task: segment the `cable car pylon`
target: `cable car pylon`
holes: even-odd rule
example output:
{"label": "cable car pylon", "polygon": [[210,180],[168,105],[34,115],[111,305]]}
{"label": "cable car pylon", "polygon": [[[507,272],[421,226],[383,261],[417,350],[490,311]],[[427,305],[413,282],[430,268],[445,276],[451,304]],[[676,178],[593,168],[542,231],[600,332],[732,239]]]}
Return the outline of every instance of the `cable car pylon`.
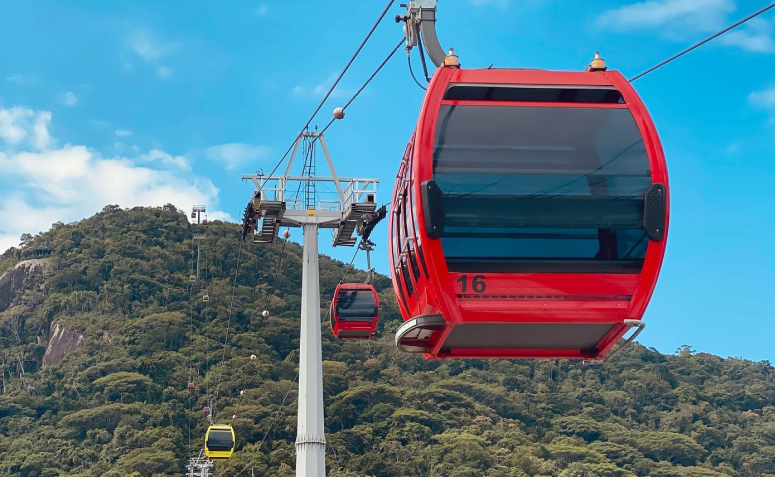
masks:
{"label": "cable car pylon", "polygon": [[[252,234],[253,243],[277,243],[279,227],[300,227],[303,231],[303,265],[299,371],[298,423],[296,443],[296,477],[325,477],[325,450],[322,361],[319,269],[318,252],[318,233],[320,228],[334,229],[333,246],[355,246],[357,238],[353,235],[364,229],[361,224],[370,222],[377,213],[376,200],[376,186],[380,180],[372,178],[338,177],[322,133],[304,131],[297,138],[284,175],[243,175],[241,179],[252,181],[257,189],[247,206],[243,220],[243,239]],[[330,172],[330,177],[318,177],[314,175],[314,163],[304,167],[301,176],[291,176],[294,160],[300,148],[309,153],[307,160],[314,161],[314,146],[316,142],[320,144]],[[309,190],[317,183],[333,185],[336,191],[336,200],[322,200]],[[344,115],[335,113],[335,119]]]}
{"label": "cable car pylon", "polygon": [[198,456],[189,459],[189,463],[186,467],[186,477],[212,477],[214,474],[214,463],[205,455],[204,450],[200,450]]}
{"label": "cable car pylon", "polygon": [[[199,279],[200,273],[200,261],[201,241],[206,238],[205,230],[199,227],[195,227],[196,233],[193,234],[193,238],[197,241],[197,250],[196,273],[197,274],[190,277],[191,281],[195,281]],[[196,219],[195,225],[207,225],[207,219],[202,219],[202,214],[206,212],[206,206],[202,205],[195,205],[192,207],[191,220]]]}

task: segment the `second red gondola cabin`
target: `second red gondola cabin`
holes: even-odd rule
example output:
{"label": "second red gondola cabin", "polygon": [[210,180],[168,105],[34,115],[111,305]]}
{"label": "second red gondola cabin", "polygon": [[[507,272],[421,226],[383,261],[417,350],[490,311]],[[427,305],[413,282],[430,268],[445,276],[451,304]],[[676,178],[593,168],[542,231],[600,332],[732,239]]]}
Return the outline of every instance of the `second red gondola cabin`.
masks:
{"label": "second red gondola cabin", "polygon": [[337,287],[331,304],[330,315],[330,321],[333,334],[336,338],[351,339],[369,339],[374,333],[377,326],[379,314],[379,304],[377,292],[371,284],[357,283],[340,283]]}

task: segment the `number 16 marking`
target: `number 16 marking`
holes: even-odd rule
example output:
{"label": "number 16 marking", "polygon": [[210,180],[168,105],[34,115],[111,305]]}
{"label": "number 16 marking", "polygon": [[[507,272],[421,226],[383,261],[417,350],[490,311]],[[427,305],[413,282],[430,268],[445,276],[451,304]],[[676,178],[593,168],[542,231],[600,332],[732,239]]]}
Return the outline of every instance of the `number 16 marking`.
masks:
{"label": "number 16 marking", "polygon": [[[475,275],[471,281],[471,285],[472,289],[475,293],[483,293],[486,291],[487,287],[484,275]],[[466,293],[468,289],[468,274],[463,274],[455,281],[461,284],[461,292]]]}

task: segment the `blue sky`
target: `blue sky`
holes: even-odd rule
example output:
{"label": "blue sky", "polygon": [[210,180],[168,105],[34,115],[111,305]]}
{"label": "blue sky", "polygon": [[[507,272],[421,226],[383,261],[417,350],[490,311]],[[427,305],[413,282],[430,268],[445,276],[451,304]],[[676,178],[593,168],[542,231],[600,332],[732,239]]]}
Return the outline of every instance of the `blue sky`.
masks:
{"label": "blue sky", "polygon": [[[2,0],[0,10],[0,249],[16,244],[22,232],[37,233],[59,220],[67,222],[91,215],[110,202],[123,206],[175,204],[185,210],[195,203],[207,203],[211,218],[237,219],[253,188],[239,180],[240,174],[273,167],[384,6],[384,1],[205,2],[157,1],[78,2]],[[775,255],[771,246],[775,230],[775,73],[774,11],[634,83],[658,126],[668,158],[672,190],[672,217],[667,256],[658,288],[645,318],[649,324],[640,341],[667,353],[686,343],[698,350],[753,359],[775,359],[775,314],[770,307],[775,285]],[[622,0],[445,0],[440,4],[438,32],[444,46],[454,46],[465,67],[497,66],[581,70],[598,48],[611,66],[630,77],[766,3],[748,0],[657,0],[640,3]],[[339,173],[382,179],[378,200],[388,202],[398,163],[416,119],[423,92],[409,78],[404,51],[400,51],[326,136]],[[396,4],[314,124],[327,124],[332,109],[346,101],[401,37],[392,16],[401,12]],[[375,260],[378,270],[387,274],[385,227],[380,226]],[[321,250],[349,262],[353,249],[331,250],[324,234]]]}

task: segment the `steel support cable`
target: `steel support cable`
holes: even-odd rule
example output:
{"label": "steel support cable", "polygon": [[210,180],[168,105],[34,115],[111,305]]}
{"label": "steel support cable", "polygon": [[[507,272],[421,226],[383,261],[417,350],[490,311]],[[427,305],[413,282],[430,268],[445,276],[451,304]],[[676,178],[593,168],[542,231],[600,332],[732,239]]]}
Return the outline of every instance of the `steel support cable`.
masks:
{"label": "steel support cable", "polygon": [[[336,87],[361,51],[385,16],[395,0],[389,0],[378,18],[373,25],[352,56],[338,76],[308,120],[294,139],[286,151],[270,173],[269,176],[274,174],[293,148],[297,140],[309,126],[312,122],[325,103],[331,95]],[[263,188],[263,183],[258,190],[259,194]]]}
{"label": "steel support cable", "polygon": [[[365,89],[368,85],[376,76],[392,57],[393,57],[400,47],[405,42],[405,38],[403,36],[397,45],[376,69],[366,81],[348,101],[343,107],[343,111],[347,109],[354,101]],[[327,125],[322,129],[320,134],[323,134],[337,119],[331,119]]]}
{"label": "steel support cable", "polygon": [[432,81],[428,75],[428,71],[424,52],[424,48],[422,40],[422,35],[418,33],[418,42],[420,57],[424,75],[427,82]]}
{"label": "steel support cable", "polygon": [[[230,331],[230,324],[233,312],[233,308],[236,288],[239,270],[241,255],[243,241],[240,240],[240,246],[239,246],[234,278],[232,288],[231,297],[228,316],[221,361],[213,402],[218,398],[219,394],[220,385],[223,373],[223,369],[225,364],[225,357]],[[211,415],[214,415],[214,404],[211,407]]]}
{"label": "steel support cable", "polygon": [[[346,110],[365,89],[368,85],[376,76],[404,43],[406,38],[402,36],[400,40],[392,50],[363,84],[341,109]],[[360,249],[360,247],[356,247],[356,250],[344,274],[340,281],[340,283],[344,281],[349,273]],[[327,125],[320,132],[321,135],[326,132],[329,127],[337,120],[332,118]],[[324,322],[330,318],[330,308],[324,320]],[[313,141],[313,143],[317,140],[317,136]]]}
{"label": "steel support cable", "polygon": [[[244,394],[241,394],[236,408],[235,413],[232,417],[229,424],[233,424],[234,419],[238,417],[239,416],[239,412],[244,398]],[[244,391],[244,387],[243,389],[240,391]]]}
{"label": "steel support cable", "polygon": [[[346,266],[345,271],[339,282],[339,283],[343,283],[352,269],[354,268],[353,265],[356,258],[358,254],[361,249],[360,244],[356,246],[355,252],[349,264]],[[328,310],[326,315],[322,321],[324,323],[330,320],[331,308],[329,305]]]}
{"label": "steel support cable", "polygon": [[340,283],[344,282],[345,278],[346,279],[350,272],[354,267],[353,265],[356,258],[358,254],[361,249],[359,244],[356,248],[355,252],[342,277],[340,280]]}
{"label": "steel support cable", "polygon": [[[204,272],[205,290],[205,294],[209,296],[208,281],[207,277],[209,270],[209,256],[205,248],[205,267]],[[209,346],[205,346],[205,365],[206,369],[205,374],[210,372],[209,359],[210,354],[209,351]],[[204,311],[203,309],[204,324],[207,325],[208,319],[207,306],[208,308],[208,302],[204,302]],[[206,393],[205,391],[206,396],[210,397],[210,380],[205,379],[205,381]],[[205,330],[207,327],[205,325]],[[212,414],[212,407],[211,412]]]}
{"label": "steel support cable", "polygon": [[278,259],[278,264],[273,277],[272,286],[276,287],[278,275],[282,269],[283,263],[283,259],[286,248],[287,243],[289,239],[285,238],[281,248],[281,252]]}
{"label": "steel support cable", "polygon": [[246,467],[232,477],[236,477],[240,475],[244,472],[250,467],[254,464],[256,456],[260,450],[268,435],[271,431],[281,411],[282,411],[286,401],[290,393],[294,388],[299,376],[298,372],[296,376],[289,387],[278,409],[273,417],[269,427],[265,433],[262,439],[259,444],[254,450],[253,456]]}
{"label": "steel support cable", "polygon": [[417,85],[423,90],[427,90],[427,87],[423,86],[417,79],[415,75],[412,67],[411,58],[411,51],[408,47],[407,50],[407,58],[409,71],[412,78]]}
{"label": "steel support cable", "polygon": [[[189,375],[189,379],[193,381],[193,359],[190,357],[192,352],[190,348],[193,343],[194,326],[193,321],[193,304],[191,300],[194,283],[190,281],[190,276],[193,276],[194,270],[194,254],[193,241],[192,239],[191,250],[191,267],[189,273],[190,275],[188,279],[188,291],[189,313],[190,320],[189,339],[188,361]],[[186,414],[188,414],[188,451],[191,455],[191,408],[192,394],[188,389],[188,384],[187,382],[188,404],[188,408]]]}
{"label": "steel support cable", "polygon": [[[274,273],[272,277],[272,287],[276,286],[279,273],[282,269],[282,262],[286,248],[286,245],[289,240],[287,237],[283,242],[280,255],[279,255],[277,264],[275,267]],[[271,300],[268,293],[268,289],[264,289],[264,308],[265,310],[269,309],[271,304]]]}
{"label": "steel support cable", "polygon": [[[283,240],[283,246],[282,246],[278,261],[273,277],[273,286],[276,284],[278,275],[280,270],[282,269],[282,261],[288,239]],[[236,411],[238,414],[243,398],[245,397],[242,395],[240,397],[240,401],[238,402],[237,411]],[[234,418],[230,419],[233,421]],[[236,278],[235,280],[235,285],[236,283]],[[238,261],[239,263],[239,258]],[[233,305],[233,300],[232,303]],[[228,332],[228,327],[227,330]],[[223,360],[222,363],[223,365]],[[286,396],[287,398],[287,393]]]}
{"label": "steel support cable", "polygon": [[[285,239],[278,259],[278,263],[275,269],[272,282],[274,287],[276,284],[278,275],[282,268],[282,261],[288,240],[289,239]],[[278,415],[282,408],[298,377],[298,373],[293,381],[291,386],[286,393],[284,398],[277,413]],[[271,430],[273,423],[272,423],[263,438],[256,450],[256,452],[258,451]],[[235,416],[238,416],[240,407],[245,396],[241,394],[238,404]],[[235,475],[239,475],[247,469],[244,469]],[[233,418],[230,420],[233,422]]]}
{"label": "steel support cable", "polygon": [[724,34],[769,10],[775,7],[775,1],[766,6],[712,35],[665,60],[637,75],[628,80],[632,82],[650,73],[680,57]]}

